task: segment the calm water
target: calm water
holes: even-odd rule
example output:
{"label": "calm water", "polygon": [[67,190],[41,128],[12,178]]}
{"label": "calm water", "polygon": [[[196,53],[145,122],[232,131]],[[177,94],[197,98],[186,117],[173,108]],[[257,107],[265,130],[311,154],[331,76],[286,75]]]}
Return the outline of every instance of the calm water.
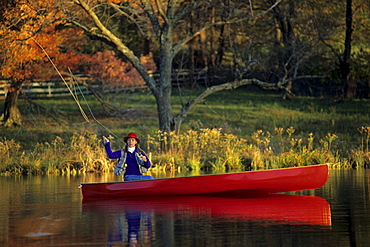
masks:
{"label": "calm water", "polygon": [[320,189],[286,194],[256,197],[244,197],[240,196],[226,197],[198,196],[142,198],[90,201],[83,201],[78,186],[81,182],[96,181],[110,181],[114,179],[111,175],[83,177],[47,176],[0,177],[0,246],[190,246],[316,246],[370,246],[370,169],[331,169],[328,183]]}

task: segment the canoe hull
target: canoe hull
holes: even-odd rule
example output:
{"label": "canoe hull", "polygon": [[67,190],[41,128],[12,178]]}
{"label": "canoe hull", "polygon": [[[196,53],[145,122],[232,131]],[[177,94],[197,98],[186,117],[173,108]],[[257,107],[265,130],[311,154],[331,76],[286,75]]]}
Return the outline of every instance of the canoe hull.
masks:
{"label": "canoe hull", "polygon": [[209,175],[186,177],[157,179],[125,182],[95,183],[82,183],[81,186],[83,197],[111,197],[144,196],[159,196],[178,195],[217,194],[242,193],[249,194],[272,193],[315,189],[324,185],[328,178],[328,164],[323,164],[319,165],[259,171]]}

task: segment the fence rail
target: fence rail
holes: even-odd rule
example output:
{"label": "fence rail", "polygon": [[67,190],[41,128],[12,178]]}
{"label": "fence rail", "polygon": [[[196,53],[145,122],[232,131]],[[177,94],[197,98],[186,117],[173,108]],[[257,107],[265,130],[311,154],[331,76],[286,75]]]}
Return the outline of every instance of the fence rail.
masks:
{"label": "fence rail", "polygon": [[[22,85],[22,94],[28,95],[32,97],[37,97],[41,98],[50,97],[60,97],[67,96],[71,95],[71,93],[66,85],[62,82],[45,82],[41,83],[37,82],[33,82],[26,85]],[[103,90],[103,93],[113,93],[135,91],[141,91],[148,90],[148,86],[132,86],[128,87],[119,87],[107,89]],[[73,94],[79,95],[83,94],[84,95],[92,94],[89,88],[80,84],[78,88],[70,84]],[[5,84],[0,82],[0,99],[5,98],[10,84]],[[92,85],[91,88],[97,88],[102,87],[99,85]]]}
{"label": "fence rail", "polygon": [[[28,83],[22,85],[22,93],[29,95],[33,97],[58,97],[71,95],[70,94],[69,90],[65,84],[61,79],[57,81],[43,81]],[[180,84],[189,84],[189,70],[176,70],[172,75],[172,83],[177,85]],[[107,89],[103,91],[104,93],[121,92],[127,91],[148,90],[148,86],[132,86],[128,87],[119,87],[111,89]],[[0,99],[5,98],[10,84],[8,80],[0,80]],[[193,78],[195,82],[207,83],[207,76],[205,72],[197,72],[193,74]],[[86,86],[80,85],[80,88],[83,94],[91,94],[90,90]],[[158,73],[154,73],[150,75],[156,80],[160,79]],[[78,80],[79,82],[88,80],[91,78],[85,77],[79,77]],[[73,88],[76,94],[80,94],[79,88]],[[92,87],[94,88],[102,87],[99,85],[93,83]],[[72,88],[73,86],[72,82],[71,84]]]}
{"label": "fence rail", "polygon": [[[23,85],[22,86],[22,93],[24,94],[33,96],[38,97],[57,97],[70,95],[69,89],[66,86],[63,81],[50,81],[46,82],[37,82],[27,83]],[[6,95],[8,91],[10,85],[8,81],[2,80],[0,82],[0,98],[4,98]],[[80,88],[83,94],[84,93],[89,94],[90,90],[85,86],[80,85]],[[79,90],[75,93],[80,94]]]}

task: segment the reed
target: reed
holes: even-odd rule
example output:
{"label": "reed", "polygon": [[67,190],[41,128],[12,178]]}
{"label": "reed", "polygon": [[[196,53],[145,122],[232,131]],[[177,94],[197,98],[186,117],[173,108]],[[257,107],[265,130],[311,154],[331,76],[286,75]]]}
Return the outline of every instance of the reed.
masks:
{"label": "reed", "polygon": [[159,132],[155,137],[148,136],[148,143],[147,149],[154,152],[153,161],[159,165],[164,165],[169,168],[172,167],[179,167],[183,170],[203,170],[208,169],[221,170],[230,169],[234,170],[241,169],[244,151],[246,148],[246,139],[241,139],[231,134],[222,133],[222,129],[200,129],[199,131],[191,130],[181,134]]}
{"label": "reed", "polygon": [[351,152],[349,156],[350,163],[351,163],[356,167],[365,167],[369,168],[370,166],[370,154],[369,150],[370,134],[370,127],[368,126],[362,126],[362,127],[358,129],[360,134],[361,134],[361,148],[358,150],[351,150]]}
{"label": "reed", "polygon": [[[336,134],[329,133],[322,139],[315,142],[314,134],[310,133],[306,138],[296,138],[292,136],[296,130],[292,127],[287,128],[276,128],[271,132],[258,130],[248,139],[240,138],[232,134],[224,133],[222,128],[191,130],[180,134],[157,132],[154,136],[147,135],[146,147],[153,164],[153,172],[170,171],[194,171],[198,173],[202,170],[212,170],[217,172],[264,169],[311,165],[321,163],[329,163],[333,166],[351,166],[351,161],[341,157],[339,152],[333,148],[338,138]],[[116,161],[107,159],[99,138],[95,133],[87,131],[82,134],[75,133],[68,141],[57,136],[52,142],[38,143],[33,151],[27,152],[21,152],[21,145],[13,140],[0,142],[0,153],[2,157],[0,172],[4,174],[44,173],[51,174],[62,174],[73,175],[81,173],[98,172],[109,172],[113,170]],[[365,150],[360,150],[352,152],[352,163],[358,166],[369,164],[370,160],[370,154],[366,150],[367,146],[363,145]],[[368,141],[366,132],[364,139]]]}
{"label": "reed", "polygon": [[315,145],[314,142],[314,137],[312,133],[309,134],[307,138],[293,138],[292,136],[295,130],[292,126],[286,129],[276,127],[274,131],[275,135],[268,132],[264,132],[260,130],[253,134],[252,138],[255,148],[251,156],[253,169],[261,169],[298,166],[312,165],[322,163],[330,163],[334,165],[346,162],[340,160],[338,152],[333,151],[332,148],[333,142],[338,138],[335,134],[328,133],[325,139],[320,139],[319,143]]}
{"label": "reed", "polygon": [[[19,169],[18,165],[20,162],[21,158],[19,157],[20,153],[20,149],[21,147],[19,143],[18,143],[14,140],[7,140],[5,139],[4,141],[0,142],[0,158],[1,156],[0,165],[0,173],[6,173],[4,174],[11,173],[13,168],[15,171],[16,169],[19,173],[18,167]],[[9,168],[14,167],[11,169]]]}
{"label": "reed", "polygon": [[21,145],[13,141],[8,141],[0,142],[0,153],[5,158],[1,160],[0,173],[5,174],[36,174],[40,173],[45,174],[65,174],[72,175],[80,173],[97,172],[108,172],[112,170],[114,163],[105,158],[105,154],[99,140],[95,134],[87,132],[83,134],[74,134],[70,140],[66,141],[60,137],[56,137],[51,143],[46,142],[37,144],[34,150],[27,152],[20,152]]}

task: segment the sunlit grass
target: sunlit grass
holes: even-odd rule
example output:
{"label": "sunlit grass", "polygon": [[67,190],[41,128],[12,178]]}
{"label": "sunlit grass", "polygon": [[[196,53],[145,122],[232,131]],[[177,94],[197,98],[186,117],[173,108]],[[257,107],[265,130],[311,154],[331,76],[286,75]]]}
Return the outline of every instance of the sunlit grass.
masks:
{"label": "sunlit grass", "polygon": [[7,158],[5,162],[1,162],[0,173],[5,173],[10,174],[15,173],[26,174],[31,173],[36,174],[40,173],[53,174],[70,174],[94,172],[107,172],[111,170],[113,166],[112,162],[105,158],[105,154],[100,145],[100,141],[96,135],[92,133],[87,132],[83,134],[74,134],[70,140],[66,141],[57,136],[51,143],[37,143],[34,150],[26,152],[20,152],[19,148],[19,144],[13,141],[9,142],[8,141],[0,142],[0,153]]}
{"label": "sunlit grass", "polygon": [[[315,142],[315,136],[311,133],[305,138],[292,138],[295,131],[293,127],[285,128],[277,128],[272,132],[257,131],[248,139],[240,138],[232,134],[225,133],[221,129],[210,129],[190,130],[181,134],[157,132],[155,136],[147,135],[146,149],[153,163],[152,171],[191,171],[210,170],[220,172],[230,171],[253,170],[312,165],[322,163],[329,163],[333,166],[343,167],[368,164],[370,155],[368,151],[357,151],[349,158],[353,160],[351,164],[347,158],[342,158],[338,152],[333,147],[333,143],[339,138],[334,134],[328,133],[325,138]],[[4,174],[46,173],[51,174],[77,174],[93,172],[111,172],[114,166],[114,162],[106,158],[98,136],[90,131],[82,134],[75,133],[69,142],[57,137],[50,143],[37,143],[35,150],[26,153],[20,151],[20,145],[14,141],[6,141],[0,142],[0,153],[4,158],[0,168],[0,172]],[[369,145],[369,138],[365,136],[365,147]],[[119,145],[115,140],[112,145]]]}

